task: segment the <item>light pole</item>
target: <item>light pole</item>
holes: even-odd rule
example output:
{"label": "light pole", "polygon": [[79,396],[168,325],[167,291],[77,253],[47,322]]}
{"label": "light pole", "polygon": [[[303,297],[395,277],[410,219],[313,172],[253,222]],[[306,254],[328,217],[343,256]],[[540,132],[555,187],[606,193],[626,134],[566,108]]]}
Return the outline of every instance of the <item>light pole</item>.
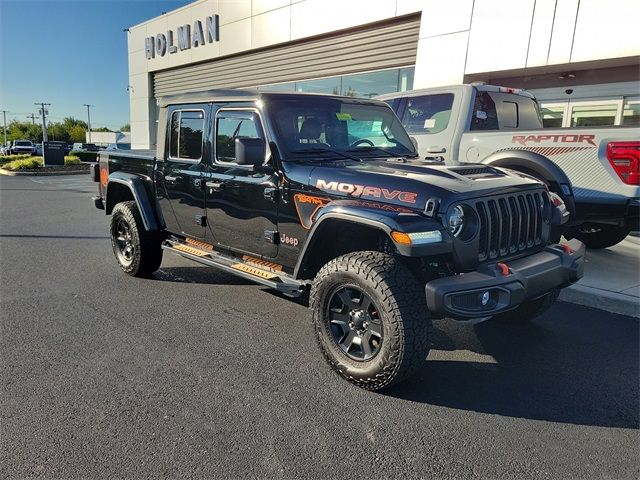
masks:
{"label": "light pole", "polygon": [[43,144],[48,141],[46,122],[46,115],[48,114],[48,110],[44,107],[46,106],[50,106],[51,104],[43,102],[37,102],[33,104],[41,107],[40,112],[42,116],[42,132]]}
{"label": "light pole", "polygon": [[4,141],[3,145],[6,146],[7,142],[6,122],[6,110],[2,110],[3,114],[4,135]]}
{"label": "light pole", "polygon": [[90,113],[90,107],[94,106],[95,105],[86,104],[82,104],[87,107],[88,125],[88,143],[91,143],[91,132]]}

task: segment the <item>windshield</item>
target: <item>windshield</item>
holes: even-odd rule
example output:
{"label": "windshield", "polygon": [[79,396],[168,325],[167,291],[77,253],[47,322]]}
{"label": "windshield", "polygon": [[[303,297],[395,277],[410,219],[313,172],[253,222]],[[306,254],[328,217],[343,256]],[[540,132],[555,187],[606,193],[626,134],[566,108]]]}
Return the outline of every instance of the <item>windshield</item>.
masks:
{"label": "windshield", "polygon": [[32,143],[28,141],[18,141],[14,143],[16,144],[14,145],[19,146],[32,146]]}
{"label": "windshield", "polygon": [[[311,153],[328,152],[345,158],[354,155],[358,157],[391,156],[414,156],[416,152],[412,142],[392,110],[387,106],[363,103],[335,98],[305,96],[296,98],[271,98],[269,104],[269,108],[280,139],[289,153],[294,156],[301,156]],[[344,155],[347,151],[352,153]]]}

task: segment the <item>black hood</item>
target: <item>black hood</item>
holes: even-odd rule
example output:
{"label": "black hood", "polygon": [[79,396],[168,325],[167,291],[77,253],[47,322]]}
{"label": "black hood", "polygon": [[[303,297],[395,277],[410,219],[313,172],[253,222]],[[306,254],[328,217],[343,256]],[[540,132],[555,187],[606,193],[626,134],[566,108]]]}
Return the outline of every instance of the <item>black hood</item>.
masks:
{"label": "black hood", "polygon": [[423,211],[428,199],[437,199],[442,208],[449,204],[449,199],[457,201],[489,195],[497,195],[530,189],[541,188],[542,184],[535,179],[519,172],[482,165],[448,166],[438,163],[420,163],[416,161],[395,161],[366,159],[362,162],[341,161],[327,162],[308,170],[308,186],[334,195],[378,201]]}

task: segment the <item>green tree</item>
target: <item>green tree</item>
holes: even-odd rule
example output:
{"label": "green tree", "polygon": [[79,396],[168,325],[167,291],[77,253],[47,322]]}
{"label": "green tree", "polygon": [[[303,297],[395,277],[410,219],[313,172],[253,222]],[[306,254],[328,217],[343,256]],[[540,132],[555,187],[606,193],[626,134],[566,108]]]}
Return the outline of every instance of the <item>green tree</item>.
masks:
{"label": "green tree", "polygon": [[119,128],[121,132],[130,132],[130,124],[128,123]]}
{"label": "green tree", "polygon": [[42,137],[41,127],[30,122],[13,120],[7,125],[7,140],[30,140],[34,142],[40,141]]}
{"label": "green tree", "polygon": [[98,128],[92,128],[92,131],[99,132],[111,132],[113,131],[106,127],[100,127]]}

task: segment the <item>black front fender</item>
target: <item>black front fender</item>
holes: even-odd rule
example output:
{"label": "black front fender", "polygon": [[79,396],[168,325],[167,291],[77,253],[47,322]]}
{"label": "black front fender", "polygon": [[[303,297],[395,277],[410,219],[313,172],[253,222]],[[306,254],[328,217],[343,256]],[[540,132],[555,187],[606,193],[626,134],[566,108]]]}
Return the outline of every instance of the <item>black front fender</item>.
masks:
{"label": "black front fender", "polygon": [[[110,173],[105,195],[106,205],[106,213],[110,214],[115,204],[122,200],[115,194],[116,190],[114,185],[122,185],[129,190],[140,211],[144,226],[147,231],[157,231],[161,229],[164,224],[160,210],[156,200],[148,190],[145,184],[145,180],[138,175],[119,171]],[[148,178],[147,182],[152,181]]]}
{"label": "black front fender", "polygon": [[[314,252],[322,230],[335,222],[365,226],[379,230],[389,237],[394,243],[399,253],[404,256],[413,257],[418,257],[450,253],[453,247],[450,235],[446,232],[438,221],[408,210],[388,205],[356,200],[341,200],[332,202],[324,207],[316,214],[309,233],[303,246],[294,273],[296,279]],[[423,245],[403,245],[394,241],[390,234],[393,232],[412,233],[432,231],[441,231],[442,241]]]}

